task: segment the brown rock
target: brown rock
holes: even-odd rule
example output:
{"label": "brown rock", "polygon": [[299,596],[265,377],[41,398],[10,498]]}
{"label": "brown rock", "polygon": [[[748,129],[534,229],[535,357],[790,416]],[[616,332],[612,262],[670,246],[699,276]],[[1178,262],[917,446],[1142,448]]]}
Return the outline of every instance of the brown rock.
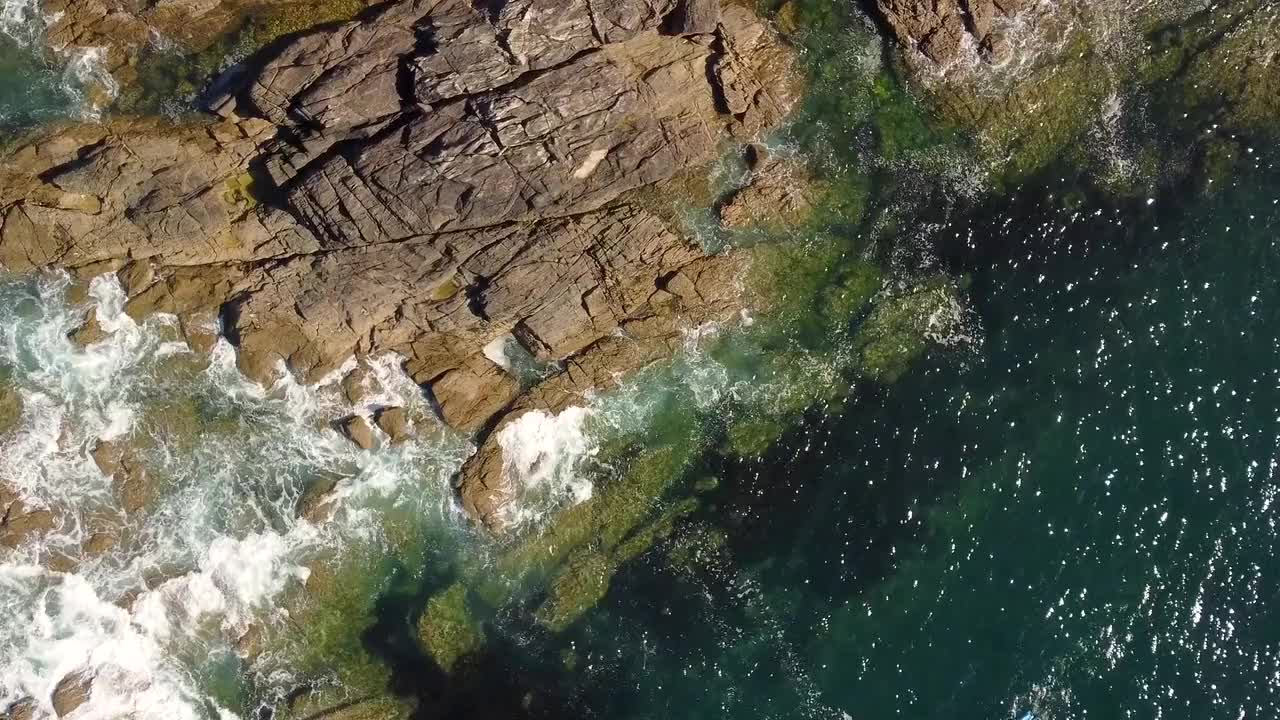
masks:
{"label": "brown rock", "polygon": [[668,15],[662,26],[662,31],[667,34],[676,35],[709,34],[715,33],[722,18],[720,0],[680,0],[674,12]]}
{"label": "brown rock", "polygon": [[18,429],[22,419],[23,403],[21,394],[16,388],[0,385],[0,436],[6,435]]}
{"label": "brown rock", "polygon": [[[15,271],[51,265],[120,268],[131,317],[176,312],[193,347],[193,318],[217,314],[247,376],[270,383],[281,363],[304,381],[316,381],[355,357],[395,350],[417,382],[429,384],[446,422],[466,431],[490,426],[521,394],[520,384],[481,354],[486,342],[511,332],[543,363],[567,362],[563,375],[520,401],[522,407],[548,406],[667,354],[678,344],[678,322],[728,317],[736,307],[735,282],[711,279],[738,261],[710,257],[627,195],[687,175],[717,158],[725,142],[750,140],[789,113],[803,89],[792,50],[742,4],[702,0],[516,0],[484,6],[464,0],[398,0],[359,19],[285,39],[215,102],[224,120],[175,126],[135,119],[60,128],[17,146],[0,170],[0,263]],[[162,6],[181,15],[218,14],[207,0],[122,5],[123,0],[92,0],[68,11],[71,26],[116,29],[122,45]],[[123,452],[99,460],[132,507],[148,497],[145,473]],[[367,420],[352,417],[337,426],[361,448],[376,444]],[[431,43],[420,42],[417,29],[430,27]],[[98,6],[120,14],[95,20]]]}
{"label": "brown rock", "polygon": [[116,545],[117,541],[115,534],[108,532],[95,532],[86,539],[82,548],[84,553],[89,556],[100,555],[110,551]]}
{"label": "brown rock", "polygon": [[211,354],[220,337],[218,332],[219,322],[217,314],[210,310],[198,310],[179,314],[179,326],[185,341],[194,352],[204,355]]}
{"label": "brown rock", "polygon": [[753,227],[776,229],[794,227],[804,222],[814,208],[815,183],[804,164],[796,159],[767,155],[763,148],[758,148],[751,153],[758,161],[754,164],[749,184],[732,195],[720,208],[721,223],[725,228],[738,229]]}
{"label": "brown rock", "polygon": [[127,296],[134,296],[140,293],[154,283],[156,279],[154,266],[149,259],[145,258],[133,261],[117,272],[117,276]]}
{"label": "brown rock", "polygon": [[68,334],[68,338],[78,346],[85,347],[101,341],[106,338],[107,334],[101,325],[96,310],[91,310],[86,313],[86,319],[84,323]]}
{"label": "brown rock", "polygon": [[89,700],[92,688],[93,676],[89,670],[82,670],[68,675],[58,682],[51,696],[51,702],[56,713],[59,718],[67,716]]}
{"label": "brown rock", "polygon": [[393,407],[379,410],[374,418],[378,427],[396,444],[402,443],[414,436],[415,430],[406,410],[400,407]]}
{"label": "brown rock", "polygon": [[471,355],[461,366],[446,371],[430,382],[430,389],[439,407],[443,419],[451,426],[465,432],[473,432],[479,429],[487,420],[504,407],[520,392],[519,383],[482,354]]}
{"label": "brown rock", "polygon": [[23,698],[12,703],[4,710],[3,715],[0,715],[5,720],[34,720],[36,711],[38,707],[36,701],[32,698]]}
{"label": "brown rock", "polygon": [[342,389],[347,400],[352,406],[359,405],[369,394],[370,390],[369,385],[372,381],[372,377],[364,365],[359,365],[344,376],[342,380]]}
{"label": "brown rock", "polygon": [[16,548],[33,535],[45,533],[57,527],[58,518],[51,510],[28,508],[22,500],[14,499],[4,502],[4,498],[0,496],[0,506],[3,506],[4,512],[0,519],[0,547]]}
{"label": "brown rock", "polygon": [[739,309],[739,278],[744,269],[745,255],[731,254],[701,259],[674,274],[650,302],[651,313],[643,319],[626,322],[620,328],[621,332],[601,339],[567,361],[563,371],[534,386],[516,400],[492,430],[480,440],[478,450],[464,465],[456,482],[464,510],[492,530],[502,531],[503,510],[515,495],[503,470],[503,460],[498,438],[503,428],[526,412],[534,409],[554,414],[581,402],[589,391],[614,387],[621,374],[637,370],[673,354],[684,343],[683,328],[728,319]]}
{"label": "brown rock", "polygon": [[297,510],[298,517],[303,518],[314,524],[322,523],[330,518],[334,510],[333,501],[333,495],[340,481],[338,476],[323,476],[313,481],[299,499]]}
{"label": "brown rock", "polygon": [[240,658],[251,661],[261,654],[264,647],[265,634],[262,625],[258,623],[254,623],[237,639],[234,645],[235,651]]}
{"label": "brown rock", "polygon": [[369,450],[375,447],[376,443],[372,428],[366,419],[361,416],[351,416],[338,421],[338,429],[345,437],[362,450]]}
{"label": "brown rock", "polygon": [[156,489],[149,480],[148,474],[130,448],[122,441],[98,441],[91,452],[91,456],[101,471],[112,478],[115,490],[123,510],[130,514],[138,513],[152,501],[156,494]]}
{"label": "brown rock", "polygon": [[937,65],[947,65],[957,60],[967,35],[972,38],[972,47],[985,48],[982,52],[984,58],[999,58],[1003,48],[1007,50],[1007,42],[999,37],[992,37],[997,18],[1011,18],[1028,6],[1026,0],[876,0],[875,7],[903,48],[918,50],[924,56]]}

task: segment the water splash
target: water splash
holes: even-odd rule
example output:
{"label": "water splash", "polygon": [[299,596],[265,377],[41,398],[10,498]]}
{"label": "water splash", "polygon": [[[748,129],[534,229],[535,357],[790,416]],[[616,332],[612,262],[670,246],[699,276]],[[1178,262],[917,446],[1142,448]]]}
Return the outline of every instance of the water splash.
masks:
{"label": "water splash", "polygon": [[[175,318],[159,316],[138,324],[124,312],[124,293],[113,275],[93,280],[84,305],[66,301],[74,283],[64,274],[30,279],[0,279],[0,376],[17,389],[23,409],[16,428],[0,438],[0,485],[21,499],[26,509],[46,510],[56,519],[48,532],[27,534],[11,550],[0,550],[0,709],[19,701],[31,702],[36,718],[53,717],[53,690],[68,677],[92,678],[88,700],[75,717],[190,718],[234,715],[243,708],[225,707],[209,689],[225,664],[243,664],[235,644],[254,626],[287,622],[288,598],[303,592],[311,566],[381,538],[380,508],[396,504],[419,516],[447,522],[448,479],[471,450],[468,444],[434,421],[424,398],[393,356],[368,360],[371,392],[354,407],[340,394],[336,377],[312,388],[299,385],[287,376],[270,389],[253,385],[237,372],[233,348],[221,341],[206,360],[179,341]],[[402,407],[419,420],[417,440],[361,452],[328,426],[334,418],[354,413],[369,415],[388,405]],[[142,471],[123,480],[143,484],[145,502],[130,511],[122,510],[122,478],[101,470],[93,455],[106,443],[117,444]],[[318,481],[330,482],[331,517],[326,523],[299,516],[299,500]],[[105,337],[82,349],[67,338],[91,310]],[[288,692],[288,674],[273,677],[279,693]]]}

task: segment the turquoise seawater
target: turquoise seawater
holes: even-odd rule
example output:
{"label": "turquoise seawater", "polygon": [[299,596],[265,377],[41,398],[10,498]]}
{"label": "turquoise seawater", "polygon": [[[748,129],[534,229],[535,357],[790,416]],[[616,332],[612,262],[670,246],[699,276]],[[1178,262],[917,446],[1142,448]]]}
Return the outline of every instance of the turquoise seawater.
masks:
{"label": "turquoise seawater", "polygon": [[704,573],[679,572],[660,561],[639,564],[614,586],[604,609],[577,635],[577,648],[590,648],[563,697],[574,712],[590,717],[1115,718],[1272,718],[1280,716],[1280,567],[1277,560],[1280,478],[1280,173],[1259,163],[1210,194],[1188,187],[1119,203],[1083,199],[1067,186],[1029,186],[930,231],[929,238],[955,270],[968,273],[983,336],[970,352],[934,354],[894,387],[863,390],[845,416],[811,419],[764,459],[710,468],[726,481],[702,520],[727,529],[728,546],[710,553]]}
{"label": "turquoise seawater", "polygon": [[36,52],[32,46],[36,39],[22,37],[18,40],[0,31],[0,130],[28,127],[39,123],[63,118],[77,111],[78,99],[74,84],[64,76],[64,71]]}

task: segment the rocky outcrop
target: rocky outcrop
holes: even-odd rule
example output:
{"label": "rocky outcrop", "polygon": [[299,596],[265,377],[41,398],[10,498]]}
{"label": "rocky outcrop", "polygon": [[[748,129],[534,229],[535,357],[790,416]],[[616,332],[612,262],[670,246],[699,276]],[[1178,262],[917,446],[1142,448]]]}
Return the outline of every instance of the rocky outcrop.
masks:
{"label": "rocky outcrop", "polygon": [[[297,36],[221,82],[226,91],[212,103],[222,120],[176,127],[146,120],[57,128],[15,149],[0,178],[0,263],[12,270],[57,266],[117,272],[129,296],[128,313],[175,312],[186,328],[221,326],[248,377],[270,384],[282,368],[313,382],[339,369],[353,355],[398,351],[415,380],[428,386],[446,422],[467,432],[495,426],[507,408],[551,407],[547,393],[576,394],[670,352],[682,324],[723,319],[734,311],[736,256],[708,256],[647,206],[629,201],[633,194],[713,161],[726,145],[748,141],[782,118],[800,94],[791,54],[766,24],[740,5],[699,0],[622,0],[604,5],[583,0],[513,0],[490,9],[462,0],[400,0],[354,21]],[[520,383],[481,352],[489,342],[511,334],[541,363],[563,363],[568,371],[526,397]]]}
{"label": "rocky outcrop", "polygon": [[776,230],[795,226],[804,222],[814,210],[816,196],[819,188],[801,160],[769,153],[763,146],[754,145],[747,148],[746,159],[751,175],[748,183],[734,192],[720,204],[719,213],[722,227],[733,230],[759,228]]}
{"label": "rocky outcrop", "polygon": [[58,517],[50,509],[30,507],[22,500],[18,494],[0,484],[0,547],[14,548],[24,543],[29,537],[50,531],[58,526]]}
{"label": "rocky outcrop", "polygon": [[1037,0],[877,0],[876,7],[895,38],[905,47],[916,50],[933,62],[942,65],[957,61],[965,51],[980,51],[989,59],[1001,58],[1007,50],[1001,27],[1027,6],[1034,4]]}
{"label": "rocky outcrop", "polygon": [[41,0],[40,10],[47,27],[43,28],[45,44],[54,52],[93,69],[88,90],[90,105],[99,110],[111,102],[115,93],[138,82],[144,61],[155,62],[154,52],[157,47],[178,55],[204,52],[233,34],[242,31],[251,17],[253,37],[241,39],[241,45],[259,46],[279,35],[337,19],[347,19],[374,4],[375,0]]}

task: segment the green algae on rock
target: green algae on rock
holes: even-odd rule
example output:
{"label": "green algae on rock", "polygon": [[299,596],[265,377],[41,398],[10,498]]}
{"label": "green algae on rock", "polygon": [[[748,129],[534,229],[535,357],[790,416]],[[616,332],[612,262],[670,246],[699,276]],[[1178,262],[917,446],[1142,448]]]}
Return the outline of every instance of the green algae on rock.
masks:
{"label": "green algae on rock", "polygon": [[892,294],[879,301],[853,337],[852,347],[858,356],[858,370],[863,376],[885,383],[895,383],[925,351],[929,341],[951,342],[965,324],[957,283],[944,275],[928,281],[901,294]]}
{"label": "green algae on rock", "polygon": [[467,588],[462,583],[455,583],[442,592],[431,597],[418,621],[418,638],[422,647],[444,672],[453,674],[467,657],[479,651],[485,642],[485,636],[470,607]]}

